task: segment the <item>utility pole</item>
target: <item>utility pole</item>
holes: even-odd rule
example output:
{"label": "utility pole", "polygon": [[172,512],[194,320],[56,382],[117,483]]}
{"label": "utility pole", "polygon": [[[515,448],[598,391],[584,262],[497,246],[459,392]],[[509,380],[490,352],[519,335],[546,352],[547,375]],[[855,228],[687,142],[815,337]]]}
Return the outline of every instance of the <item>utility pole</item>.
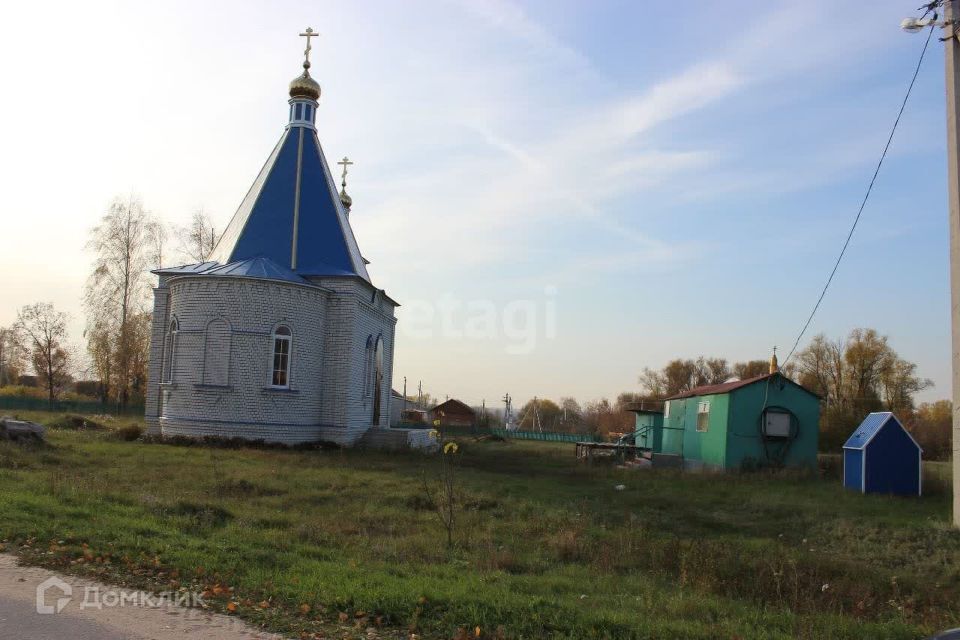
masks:
{"label": "utility pole", "polygon": [[960,97],[957,90],[960,85],[960,49],[956,35],[957,30],[951,22],[960,17],[960,0],[945,0],[944,5],[944,30],[947,118],[948,187],[950,228],[951,321],[952,335],[952,369],[953,447],[953,522],[955,527],[960,527],[960,164],[960,129]]}
{"label": "utility pole", "polygon": [[[932,0],[920,8],[925,10],[923,16],[903,19],[901,28],[909,32],[918,32],[942,26],[945,55],[945,70],[948,184],[948,201],[950,240],[951,320],[952,340],[952,424],[953,524],[960,529],[960,156],[960,96],[957,91],[960,84],[960,45],[957,38],[958,28],[953,22],[960,19],[960,0]],[[943,20],[938,20],[938,11],[943,8]]]}

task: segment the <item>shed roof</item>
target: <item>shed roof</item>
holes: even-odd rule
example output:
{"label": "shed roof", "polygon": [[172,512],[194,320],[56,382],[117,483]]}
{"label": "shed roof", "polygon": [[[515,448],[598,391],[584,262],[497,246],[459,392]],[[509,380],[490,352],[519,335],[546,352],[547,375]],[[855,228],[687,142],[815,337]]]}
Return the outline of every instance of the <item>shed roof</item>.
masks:
{"label": "shed roof", "polygon": [[908,435],[918,449],[923,450],[909,432],[895,416],[892,412],[874,412],[869,414],[851,435],[843,446],[844,449],[853,449],[857,450],[866,448],[870,442],[881,430],[891,420]]}
{"label": "shed roof", "polygon": [[694,388],[666,398],[665,400],[673,400],[699,396],[723,394],[760,382],[777,377],[799,388],[813,396],[819,398],[819,395],[791,380],[778,371],[773,373],[764,374],[740,380],[736,380],[714,385],[707,385]]}
{"label": "shed roof", "polygon": [[[623,410],[633,412],[640,414],[664,414],[662,401],[637,401],[628,403],[623,406]],[[651,405],[659,405],[659,408],[655,408]]]}

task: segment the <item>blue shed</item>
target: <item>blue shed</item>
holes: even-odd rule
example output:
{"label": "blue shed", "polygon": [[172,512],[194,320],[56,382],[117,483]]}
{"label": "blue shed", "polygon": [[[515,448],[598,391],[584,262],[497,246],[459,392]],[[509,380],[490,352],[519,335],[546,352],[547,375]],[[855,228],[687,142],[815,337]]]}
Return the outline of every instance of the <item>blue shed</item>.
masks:
{"label": "blue shed", "polygon": [[849,438],[843,448],[844,459],[843,474],[844,487],[865,493],[875,493],[901,495],[922,495],[922,448],[891,412],[875,412],[868,415]]}

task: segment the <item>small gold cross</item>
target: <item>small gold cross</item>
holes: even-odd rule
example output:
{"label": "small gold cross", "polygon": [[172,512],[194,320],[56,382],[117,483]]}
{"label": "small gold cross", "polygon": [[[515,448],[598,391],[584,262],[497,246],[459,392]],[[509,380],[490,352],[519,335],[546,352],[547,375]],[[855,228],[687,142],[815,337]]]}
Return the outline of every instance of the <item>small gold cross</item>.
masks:
{"label": "small gold cross", "polygon": [[312,28],[308,27],[305,32],[298,34],[302,37],[306,37],[307,44],[304,53],[305,57],[305,61],[304,66],[309,68],[310,64],[309,57],[312,47],[310,42],[310,38],[315,37],[319,37],[319,34],[313,31]]}
{"label": "small gold cross", "polygon": [[346,156],[336,164],[343,166],[342,177],[342,185],[345,189],[346,182],[346,178],[348,171],[348,166],[355,164]]}

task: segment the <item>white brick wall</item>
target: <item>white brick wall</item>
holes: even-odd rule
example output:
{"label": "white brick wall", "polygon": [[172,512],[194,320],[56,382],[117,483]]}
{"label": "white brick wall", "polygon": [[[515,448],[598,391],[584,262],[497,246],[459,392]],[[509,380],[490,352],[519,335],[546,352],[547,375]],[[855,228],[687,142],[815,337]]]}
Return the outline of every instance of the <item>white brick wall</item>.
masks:
{"label": "white brick wall", "polygon": [[[395,322],[394,305],[359,278],[323,278],[308,286],[256,279],[199,275],[161,279],[155,295],[147,408],[148,431],[168,435],[236,437],[291,443],[324,439],[351,446],[372,426],[372,398],[364,395],[363,360],[367,336],[384,336],[384,378],[379,426],[388,427]],[[273,330],[282,323],[292,330],[290,390],[271,390]],[[163,347],[169,323],[175,317],[179,324],[171,383],[159,385]]]}

